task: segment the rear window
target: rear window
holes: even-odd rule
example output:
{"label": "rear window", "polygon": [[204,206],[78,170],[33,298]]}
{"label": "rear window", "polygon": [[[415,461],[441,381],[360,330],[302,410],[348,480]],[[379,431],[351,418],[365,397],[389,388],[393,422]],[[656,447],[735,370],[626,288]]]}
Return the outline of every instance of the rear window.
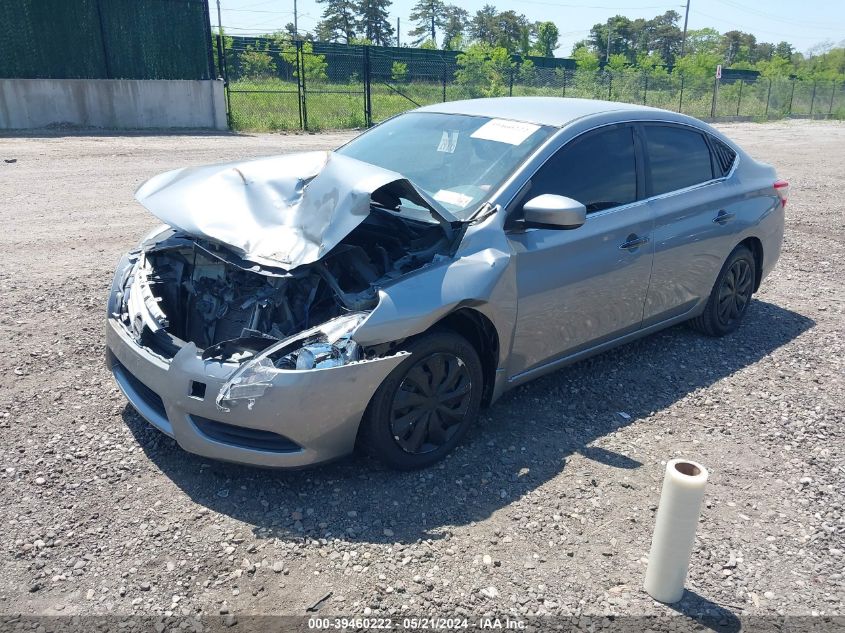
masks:
{"label": "rear window", "polygon": [[736,158],[736,152],[724,143],[711,135],[710,139],[713,150],[713,154],[716,172],[718,176],[726,176],[730,171]]}
{"label": "rear window", "polygon": [[646,125],[645,130],[647,151],[649,159],[651,179],[651,195],[657,195],[681,189],[711,180],[714,176],[709,147],[703,135],[699,132],[678,127]]}

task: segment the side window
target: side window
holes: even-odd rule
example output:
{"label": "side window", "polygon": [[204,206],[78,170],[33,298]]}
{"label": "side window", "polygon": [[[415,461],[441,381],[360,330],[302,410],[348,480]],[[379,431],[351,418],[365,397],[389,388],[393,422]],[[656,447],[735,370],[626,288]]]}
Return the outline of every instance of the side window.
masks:
{"label": "side window", "polygon": [[651,195],[656,195],[684,188],[710,180],[714,177],[709,148],[702,134],[696,131],[672,126],[645,125],[646,146],[649,160],[651,179]]}
{"label": "side window", "polygon": [[727,175],[730,171],[736,158],[736,152],[724,143],[714,137],[710,136],[711,145],[713,149],[714,166],[716,171],[717,176],[723,177]]}
{"label": "side window", "polygon": [[583,203],[589,213],[633,202],[637,199],[636,182],[636,162],[632,126],[625,126],[589,134],[564,146],[531,178],[530,198],[542,194],[554,194],[566,196]]}

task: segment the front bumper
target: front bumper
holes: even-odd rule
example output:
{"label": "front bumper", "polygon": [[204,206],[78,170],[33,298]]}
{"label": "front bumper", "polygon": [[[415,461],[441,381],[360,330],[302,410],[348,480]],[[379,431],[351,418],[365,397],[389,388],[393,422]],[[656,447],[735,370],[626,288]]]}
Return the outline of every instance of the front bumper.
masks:
{"label": "front bumper", "polygon": [[159,430],[173,438],[186,451],[215,459],[271,467],[300,467],[334,459],[352,452],[362,415],[374,392],[385,378],[407,356],[403,354],[326,369],[279,371],[269,388],[249,408],[244,401],[225,412],[218,408],[214,399],[238,365],[202,359],[193,343],[182,348],[172,360],[165,360],[137,344],[122,323],[108,316],[106,328],[107,364],[121,390],[138,413]]}

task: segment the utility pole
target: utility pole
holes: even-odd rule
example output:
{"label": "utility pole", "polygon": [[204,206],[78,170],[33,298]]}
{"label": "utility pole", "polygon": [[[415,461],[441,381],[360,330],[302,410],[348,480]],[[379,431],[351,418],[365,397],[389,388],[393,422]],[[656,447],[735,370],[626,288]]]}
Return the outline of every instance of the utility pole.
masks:
{"label": "utility pole", "polygon": [[608,18],[607,27],[607,39],[606,58],[605,60],[606,64],[609,63],[610,48],[611,42],[611,18]]}
{"label": "utility pole", "polygon": [[686,6],[684,24],[680,56],[683,57],[685,52],[685,44],[687,33],[688,18],[689,14],[690,0],[686,0]]}
{"label": "utility pole", "polygon": [[400,26],[400,17],[397,17],[396,38],[396,44],[397,48],[400,47],[400,33],[401,35]]}
{"label": "utility pole", "polygon": [[229,85],[224,46],[224,38],[222,28],[221,7],[220,0],[216,0],[218,19],[218,57],[220,69],[222,76],[226,101],[226,109],[227,125],[231,130],[231,109]]}
{"label": "utility pole", "polygon": [[432,10],[431,17],[431,31],[432,41],[436,47],[436,40],[435,21],[435,17],[433,12]]}
{"label": "utility pole", "polygon": [[294,14],[294,40],[298,39],[298,19],[297,0],[293,0]]}
{"label": "utility pole", "polygon": [[228,86],[228,82],[226,69],[224,45],[224,38],[222,30],[222,24],[220,0],[217,0],[218,26],[217,42],[218,44],[218,59],[219,69],[225,85]]}

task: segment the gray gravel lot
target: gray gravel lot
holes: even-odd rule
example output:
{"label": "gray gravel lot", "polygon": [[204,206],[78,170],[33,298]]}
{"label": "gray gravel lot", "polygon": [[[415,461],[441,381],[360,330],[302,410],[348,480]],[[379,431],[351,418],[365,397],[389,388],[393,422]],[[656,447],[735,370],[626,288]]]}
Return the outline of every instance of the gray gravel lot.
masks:
{"label": "gray gravel lot", "polygon": [[[747,616],[845,614],[845,431],[845,337],[845,124],[794,121],[719,126],[754,155],[773,164],[791,184],[784,251],[777,269],[765,282],[739,332],[722,340],[707,339],[681,326],[554,373],[512,392],[486,412],[463,446],[438,468],[398,475],[359,457],[308,471],[278,472],[217,463],[185,453],[130,410],[103,365],[104,298],[118,256],[157,222],[132,199],[135,187],[157,172],[188,165],[335,146],[350,135],[133,135],[0,137],[0,309],[0,614],[138,614],[189,617],[201,614],[300,614],[328,594],[317,613],[333,615],[528,615],[545,614],[713,616],[724,625]],[[678,455],[704,462],[711,474],[684,600],[673,609],[652,601],[641,588],[665,461]]]}

